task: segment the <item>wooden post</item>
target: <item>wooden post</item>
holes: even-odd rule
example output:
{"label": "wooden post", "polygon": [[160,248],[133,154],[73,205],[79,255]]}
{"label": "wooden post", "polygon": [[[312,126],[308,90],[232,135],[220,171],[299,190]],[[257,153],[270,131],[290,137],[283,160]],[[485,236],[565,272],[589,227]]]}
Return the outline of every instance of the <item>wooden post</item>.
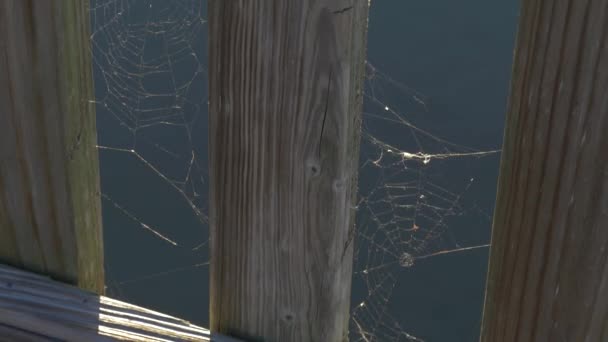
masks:
{"label": "wooden post", "polygon": [[41,273],[101,294],[104,288],[102,238],[99,178],[92,74],[88,1],[74,0],[35,1],[31,0],[1,0],[0,5],[0,262]]}
{"label": "wooden post", "polygon": [[481,336],[481,341],[608,341],[608,0],[561,1],[545,0],[523,1],[514,62],[510,101],[507,119],[494,222],[487,289]]}
{"label": "wooden post", "polygon": [[235,1],[209,0],[210,169],[211,187],[210,206],[211,234],[211,330],[253,340],[260,338],[266,341],[343,341],[348,339],[349,310],[354,230],[354,202],[356,194],[362,97],[368,9],[368,0],[247,0]]}

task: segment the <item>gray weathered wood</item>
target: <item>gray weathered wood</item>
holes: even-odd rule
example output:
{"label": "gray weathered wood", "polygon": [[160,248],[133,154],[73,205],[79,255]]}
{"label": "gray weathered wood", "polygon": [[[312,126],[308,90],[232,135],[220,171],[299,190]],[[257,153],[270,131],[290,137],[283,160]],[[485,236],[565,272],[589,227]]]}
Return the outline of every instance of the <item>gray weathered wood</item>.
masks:
{"label": "gray weathered wood", "polygon": [[235,1],[209,0],[210,167],[211,187],[210,206],[211,234],[211,330],[247,338],[261,338],[267,341],[342,341],[347,339],[351,282],[354,227],[354,202],[356,194],[360,128],[368,7],[368,0],[247,0]]}
{"label": "gray weathered wood", "polygon": [[481,339],[489,342],[512,341],[608,341],[608,0],[533,0],[523,1],[515,55],[509,108],[507,117],[493,230],[488,280]]}
{"label": "gray weathered wood", "polygon": [[79,341],[117,341],[121,340],[136,341],[200,341],[237,342],[237,340],[216,334],[212,336],[208,330],[191,324],[186,321],[157,312],[120,301],[97,295],[63,283],[53,281],[46,277],[30,273],[0,264],[0,340],[5,340],[10,337],[10,341]]}
{"label": "gray weathered wood", "polygon": [[88,1],[72,0],[1,0],[0,5],[0,262],[43,273],[101,294],[104,284],[101,216],[99,193],[98,159],[97,155],[93,83],[89,39],[89,22]]}

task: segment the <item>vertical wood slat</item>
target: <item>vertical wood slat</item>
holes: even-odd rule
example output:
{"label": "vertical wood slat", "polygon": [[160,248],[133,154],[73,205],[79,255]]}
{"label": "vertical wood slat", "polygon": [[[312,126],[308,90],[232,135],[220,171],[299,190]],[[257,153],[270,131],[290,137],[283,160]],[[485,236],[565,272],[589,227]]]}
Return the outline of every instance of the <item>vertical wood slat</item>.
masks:
{"label": "vertical wood slat", "polygon": [[96,147],[96,132],[91,58],[88,1],[72,0],[2,0],[0,4],[0,262],[45,274],[101,294],[104,287],[102,237],[98,159]]}
{"label": "vertical wood slat", "polygon": [[360,129],[368,7],[368,0],[281,0],[231,1],[209,0],[210,169],[211,185],[210,208],[211,234],[211,330],[248,339],[262,338],[266,341],[342,341],[347,339],[348,329],[354,229],[354,203],[356,195]]}
{"label": "vertical wood slat", "polygon": [[523,1],[514,61],[510,100],[507,117],[494,221],[488,279],[481,336],[481,341],[608,341],[608,0],[534,0]]}

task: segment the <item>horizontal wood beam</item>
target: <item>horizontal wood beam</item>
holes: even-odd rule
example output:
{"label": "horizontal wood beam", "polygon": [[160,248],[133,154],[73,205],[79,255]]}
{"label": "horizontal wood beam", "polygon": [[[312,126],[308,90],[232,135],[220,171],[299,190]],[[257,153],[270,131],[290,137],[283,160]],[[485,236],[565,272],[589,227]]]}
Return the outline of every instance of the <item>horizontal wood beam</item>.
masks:
{"label": "horizontal wood beam", "polygon": [[54,281],[49,278],[0,264],[0,337],[20,341],[55,341],[59,339],[65,341],[199,341],[238,342],[238,340],[216,334],[211,334],[208,330],[191,324],[187,321],[154,311],[82,290],[76,287]]}

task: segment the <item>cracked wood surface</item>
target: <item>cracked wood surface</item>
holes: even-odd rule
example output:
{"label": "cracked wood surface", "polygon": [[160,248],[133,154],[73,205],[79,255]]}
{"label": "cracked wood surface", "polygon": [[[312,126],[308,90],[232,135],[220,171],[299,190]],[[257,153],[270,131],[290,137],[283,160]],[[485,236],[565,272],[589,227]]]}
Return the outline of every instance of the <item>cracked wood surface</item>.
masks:
{"label": "cracked wood surface", "polygon": [[89,38],[89,20],[88,1],[72,0],[1,0],[0,5],[0,262],[48,275],[91,291],[102,293],[104,288],[102,238],[98,159],[97,155],[93,84]]}
{"label": "cracked wood surface", "polygon": [[211,330],[254,340],[275,341],[345,341],[348,333],[355,208],[368,7],[368,0],[285,0],[231,1],[209,0],[210,174],[211,183],[210,210],[211,234]]}

